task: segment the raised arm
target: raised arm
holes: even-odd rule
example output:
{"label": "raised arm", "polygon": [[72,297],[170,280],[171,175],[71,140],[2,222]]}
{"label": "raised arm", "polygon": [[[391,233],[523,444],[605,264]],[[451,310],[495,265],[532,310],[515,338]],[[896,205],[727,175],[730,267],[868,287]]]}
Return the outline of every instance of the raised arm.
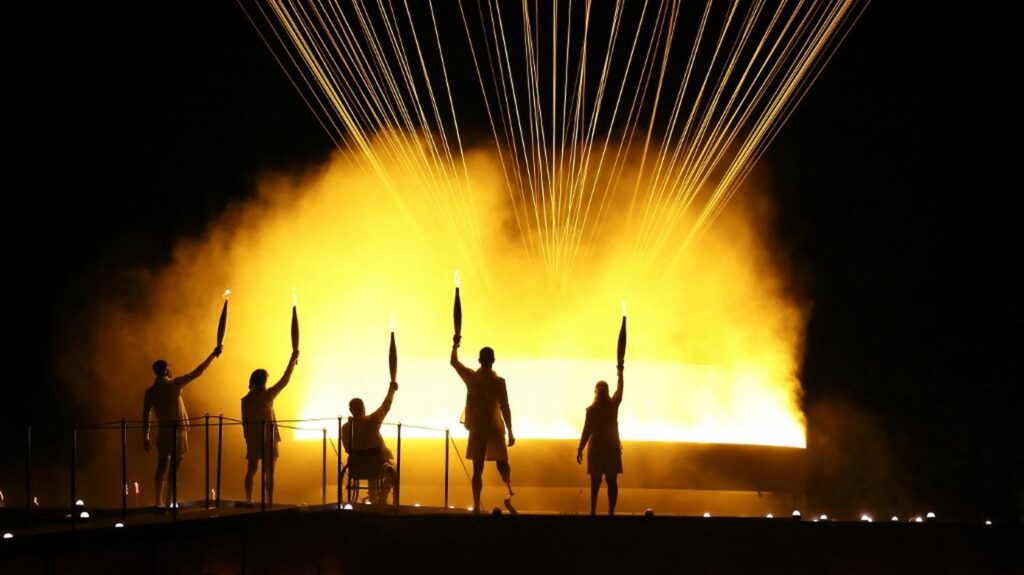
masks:
{"label": "raised arm", "polygon": [[217,346],[203,362],[192,371],[184,375],[177,377],[171,382],[178,387],[182,387],[193,381],[202,375],[216,357],[219,357],[223,348],[222,346]]}
{"label": "raised arm", "polygon": [[370,418],[378,422],[382,422],[387,415],[392,405],[395,392],[398,388],[398,384],[392,381],[389,385],[389,389],[385,398],[380,407],[371,414]]}
{"label": "raised arm", "polygon": [[467,377],[471,377],[473,371],[460,362],[458,356],[458,348],[461,340],[461,336],[454,336],[451,354],[450,363],[464,381],[465,381]]}
{"label": "raised arm", "polygon": [[621,403],[623,395],[624,380],[623,377],[623,366],[619,366],[617,369],[618,373],[617,378],[617,384],[616,389],[612,397],[612,400],[617,407]]}
{"label": "raised arm", "polygon": [[510,447],[515,444],[515,438],[512,429],[511,413],[507,394],[507,390],[504,379],[501,380],[499,395],[499,407],[508,432],[508,446]]}
{"label": "raised arm", "polygon": [[275,398],[284,388],[289,382],[294,368],[297,362],[299,351],[294,349],[290,358],[287,366],[281,379],[275,384],[267,390],[271,399]]}
{"label": "raised arm", "polygon": [[142,418],[143,444],[144,449],[149,452],[151,448],[150,433],[150,415],[153,408],[153,404],[150,390],[149,392],[148,388],[144,396],[144,402]]}

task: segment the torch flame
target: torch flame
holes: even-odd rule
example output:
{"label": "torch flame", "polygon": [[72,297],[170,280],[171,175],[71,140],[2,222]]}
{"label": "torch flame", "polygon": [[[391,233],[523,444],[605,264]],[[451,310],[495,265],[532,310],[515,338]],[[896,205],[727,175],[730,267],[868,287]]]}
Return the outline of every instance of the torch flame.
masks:
{"label": "torch flame", "polygon": [[226,289],[224,292],[222,297],[226,300],[230,297],[232,292],[231,291],[230,289]]}
{"label": "torch flame", "polygon": [[395,317],[393,313],[391,313],[390,315],[389,313],[390,326],[390,330],[393,334],[394,333],[396,329],[396,322]]}
{"label": "torch flame", "polygon": [[291,288],[292,294],[292,301],[293,307],[297,307],[297,290],[296,286]]}
{"label": "torch flame", "polygon": [[460,289],[461,285],[460,274],[458,269],[457,268],[454,272],[454,277],[455,287]]}
{"label": "torch flame", "polygon": [[5,500],[4,495],[1,489],[0,492],[0,503],[4,502]]}
{"label": "torch flame", "polygon": [[34,506],[39,507],[39,505],[38,496],[34,496],[36,497],[33,497],[33,502]]}
{"label": "torch flame", "polygon": [[621,306],[622,316],[626,318],[627,312],[627,308],[625,299],[621,301]]}
{"label": "torch flame", "polygon": [[139,494],[139,484],[136,480],[136,482],[134,482],[134,486],[135,494]]}

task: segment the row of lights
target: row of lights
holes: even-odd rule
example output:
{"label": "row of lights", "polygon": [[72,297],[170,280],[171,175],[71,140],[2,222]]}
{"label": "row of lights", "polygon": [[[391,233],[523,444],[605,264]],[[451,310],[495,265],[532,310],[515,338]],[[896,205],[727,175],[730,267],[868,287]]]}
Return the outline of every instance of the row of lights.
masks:
{"label": "row of lights", "polygon": [[[934,512],[928,512],[924,519],[920,516],[914,517],[907,522],[919,523],[926,522],[935,522],[937,518]],[[800,510],[794,510],[791,518],[795,521],[800,521],[802,517]],[[828,521],[828,515],[822,514],[817,518],[813,519],[812,522],[824,522]],[[867,523],[872,523],[873,519],[870,515],[862,514],[860,520]],[[649,508],[643,513],[647,516],[653,516],[654,512]],[[900,522],[899,516],[894,515],[890,518],[892,522]],[[705,512],[703,515],[704,518],[711,518],[710,512]],[[766,518],[773,519],[774,515],[770,512],[766,514]],[[992,525],[992,520],[985,520],[984,525]]]}
{"label": "row of lights", "polygon": [[[801,521],[802,517],[800,510],[794,510],[792,513],[792,520],[797,521]],[[868,514],[861,514],[860,521],[872,524],[873,520]],[[814,522],[827,522],[829,517],[825,514],[821,514],[819,517],[812,520]],[[936,518],[935,512],[927,512],[926,516],[927,522],[934,522]],[[921,523],[926,521],[920,516],[916,516],[908,522]],[[82,510],[79,517],[86,520],[90,517],[88,511]],[[645,510],[644,515],[650,517],[654,515],[653,509],[649,508]],[[5,539],[11,539],[15,536],[10,532],[5,532],[2,537]],[[342,509],[347,510],[352,510],[353,508],[349,502],[343,505]],[[76,501],[76,507],[84,507],[84,501],[80,499]],[[121,521],[114,524],[114,528],[123,528],[125,525]],[[894,515],[890,518],[892,522],[899,522],[899,516]],[[712,518],[710,512],[703,512],[703,518]],[[769,519],[773,519],[774,515],[770,511],[765,517]],[[984,525],[992,525],[992,520],[985,520]],[[467,511],[473,511],[473,506],[468,506]],[[420,503],[415,503],[414,507],[421,507]],[[448,509],[453,509],[456,507],[449,504]],[[370,505],[369,500],[364,503]]]}

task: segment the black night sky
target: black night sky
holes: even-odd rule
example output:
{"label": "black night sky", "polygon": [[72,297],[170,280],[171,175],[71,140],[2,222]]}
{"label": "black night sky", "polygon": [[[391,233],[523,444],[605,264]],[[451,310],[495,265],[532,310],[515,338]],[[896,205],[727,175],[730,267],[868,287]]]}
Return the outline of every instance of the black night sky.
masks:
{"label": "black night sky", "polygon": [[[963,517],[1017,517],[1024,512],[1024,422],[1018,365],[1021,323],[1018,207],[1021,121],[1019,14],[994,4],[954,8],[932,2],[874,2],[762,161],[776,207],[776,236],[797,272],[799,291],[813,303],[803,375],[812,461],[811,494],[843,504],[868,495],[884,502],[921,502]],[[81,308],[113,287],[118,273],[163,265],[179,238],[198,234],[233,201],[250,197],[261,171],[312,166],[327,158],[333,147],[233,1],[191,3],[186,7],[142,3],[21,6],[5,17],[5,125],[7,157],[4,300],[13,308],[1,337],[6,377],[3,415],[9,423],[55,423],[89,419],[88,408],[64,401],[52,364]]]}

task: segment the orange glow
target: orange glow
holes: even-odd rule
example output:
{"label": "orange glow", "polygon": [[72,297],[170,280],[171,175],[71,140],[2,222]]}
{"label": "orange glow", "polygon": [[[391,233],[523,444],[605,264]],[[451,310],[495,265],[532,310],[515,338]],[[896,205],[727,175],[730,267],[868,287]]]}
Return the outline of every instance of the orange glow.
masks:
{"label": "orange glow", "polygon": [[[470,186],[459,202],[427,186],[402,162],[391,167],[387,185],[340,155],[310,174],[265,177],[258,198],[237,206],[200,239],[181,244],[171,265],[147,285],[148,305],[126,310],[113,303],[98,320],[93,361],[101,382],[135,387],[154,358],[167,357],[182,373],[207,354],[204,334],[218,310],[196,309],[203,293],[229,283],[240,294],[232,299],[233,341],[203,378],[186,390],[190,412],[215,411],[233,417],[252,369],[267,368],[272,380],[281,374],[289,354],[289,316],[278,305],[281,291],[304,285],[303,360],[274,406],[279,419],[333,418],[346,413],[349,399],[360,396],[374,410],[388,390],[388,335],[380,318],[390,313],[403,318],[401,386],[387,421],[465,432],[458,422],[465,398],[465,388],[448,363],[452,334],[452,271],[457,286],[468,280],[461,294],[464,318],[460,359],[474,369],[479,348],[486,345],[496,349],[495,370],[507,380],[516,438],[578,438],[596,380],[615,381],[616,339],[627,299],[630,303],[629,354],[625,363],[625,393],[618,419],[623,440],[716,442],[804,447],[806,434],[798,379],[806,313],[793,299],[760,229],[760,210],[735,200],[711,229],[680,256],[660,260],[636,251],[634,239],[639,222],[627,215],[632,180],[608,201],[611,219],[576,255],[566,282],[544,273],[540,257],[516,231],[497,158],[485,150],[466,154]],[[323,426],[336,435],[337,423],[313,423],[297,436],[320,439]],[[669,236],[682,243],[690,228],[684,222]]]}
{"label": "orange glow", "polygon": [[227,300],[230,298],[231,294],[232,293],[230,289],[226,289],[223,294],[223,299]]}

